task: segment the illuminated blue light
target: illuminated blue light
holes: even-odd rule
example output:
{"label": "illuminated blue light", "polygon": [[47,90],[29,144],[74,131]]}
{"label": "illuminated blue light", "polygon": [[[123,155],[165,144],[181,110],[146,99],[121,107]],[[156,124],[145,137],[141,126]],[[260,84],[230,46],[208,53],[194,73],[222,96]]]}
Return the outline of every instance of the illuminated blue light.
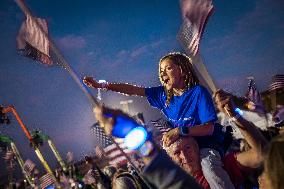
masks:
{"label": "illuminated blue light", "polygon": [[126,136],[124,140],[124,143],[128,149],[133,150],[137,149],[138,148],[143,144],[144,144],[147,139],[148,134],[147,133],[146,129],[143,127],[139,126],[131,130]]}
{"label": "illuminated blue light", "polygon": [[55,189],[55,187],[52,183],[52,185],[48,185],[48,186],[44,188],[46,189]]}
{"label": "illuminated blue light", "polygon": [[235,110],[234,111],[240,115],[242,116],[243,115],[243,111],[239,108],[235,108]]}

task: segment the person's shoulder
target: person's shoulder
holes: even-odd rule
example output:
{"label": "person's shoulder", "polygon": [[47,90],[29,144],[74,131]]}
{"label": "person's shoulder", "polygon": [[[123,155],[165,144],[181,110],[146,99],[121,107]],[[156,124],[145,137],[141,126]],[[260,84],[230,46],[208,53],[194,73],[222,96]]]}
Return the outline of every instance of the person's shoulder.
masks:
{"label": "person's shoulder", "polygon": [[194,91],[200,93],[204,92],[208,92],[208,90],[203,86],[199,84],[197,84],[193,86],[192,89]]}
{"label": "person's shoulder", "polygon": [[158,91],[164,91],[164,87],[162,86],[157,86],[153,87],[151,87],[147,88],[150,89]]}

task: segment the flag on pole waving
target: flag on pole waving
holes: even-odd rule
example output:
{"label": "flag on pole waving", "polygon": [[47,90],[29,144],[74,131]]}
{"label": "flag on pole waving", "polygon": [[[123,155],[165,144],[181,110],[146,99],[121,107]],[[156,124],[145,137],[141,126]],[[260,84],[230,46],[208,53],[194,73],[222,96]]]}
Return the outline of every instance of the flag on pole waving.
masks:
{"label": "flag on pole waving", "polygon": [[178,39],[187,50],[189,54],[195,56],[197,53],[199,49],[200,38],[201,38],[204,28],[204,27],[209,16],[213,9],[213,7],[212,0],[180,0],[181,9],[183,21],[183,23],[181,27],[178,35]]}
{"label": "flag on pole waving", "polygon": [[19,53],[24,56],[31,58],[49,66],[53,65],[53,63],[49,54],[49,40],[47,36],[48,34],[48,29],[46,20],[39,18],[35,18],[28,15],[25,16],[27,16],[25,21],[23,22],[17,37],[17,48]]}

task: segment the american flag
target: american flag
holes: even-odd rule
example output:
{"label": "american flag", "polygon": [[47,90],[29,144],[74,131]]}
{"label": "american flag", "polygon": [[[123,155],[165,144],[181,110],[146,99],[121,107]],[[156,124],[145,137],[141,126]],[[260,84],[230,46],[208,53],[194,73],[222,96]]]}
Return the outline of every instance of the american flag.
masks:
{"label": "american flag", "polygon": [[197,53],[199,49],[199,45],[200,41],[204,28],[204,27],[209,16],[213,9],[212,0],[181,0],[180,2],[181,6],[181,10],[183,19],[183,23],[179,31],[178,35],[178,39],[184,47],[188,52],[191,55],[195,56]]}
{"label": "american flag", "polygon": [[171,131],[171,128],[168,123],[168,122],[164,120],[161,118],[157,120],[151,120],[151,122],[155,129],[157,129],[160,133],[161,134],[162,134],[169,131],[170,129]]}
{"label": "american flag", "polygon": [[72,152],[68,151],[66,155],[66,160],[68,164],[72,163],[74,160],[74,156]]}
{"label": "american flag", "polygon": [[161,145],[162,147],[162,140],[163,134],[171,130],[172,129],[169,125],[169,123],[165,120],[164,120],[161,118],[157,120],[152,120],[150,121],[153,126],[152,130],[153,136],[154,139],[156,143]]}
{"label": "american flag", "polygon": [[261,99],[259,91],[257,90],[255,82],[253,77],[248,77],[247,79],[249,80],[247,93],[246,94],[247,99],[256,104],[260,103]]}
{"label": "american flag", "polygon": [[7,150],[4,156],[3,157],[4,160],[8,162],[9,161],[13,160],[14,158],[14,152],[11,150]]}
{"label": "american flag", "polygon": [[280,88],[284,89],[284,75],[280,75],[280,74],[278,75],[274,75],[272,78],[272,82],[269,87],[269,91],[277,90],[278,89],[282,89]]}
{"label": "american flag", "polygon": [[55,180],[53,176],[49,173],[48,173],[44,175],[39,179],[40,184],[40,188],[44,189],[51,185],[54,185],[55,184]]}
{"label": "american flag", "polygon": [[96,146],[95,149],[95,154],[96,154],[98,158],[102,158],[105,157],[105,153],[103,148],[100,146]]}
{"label": "american flag", "polygon": [[33,59],[38,61],[46,65],[52,65],[53,63],[49,54],[49,40],[47,36],[48,31],[47,22],[43,19],[31,17],[30,15],[27,15],[26,19],[23,23],[20,29],[19,33],[17,37],[17,47],[18,51],[21,55],[26,56]]}
{"label": "american flag", "polygon": [[276,110],[273,114],[273,118],[274,120],[277,124],[283,121],[284,121],[284,106],[282,105],[277,105]]}
{"label": "american flag", "polygon": [[247,79],[249,80],[248,87],[248,89],[245,96],[251,103],[252,101],[251,105],[253,106],[252,110],[250,107],[249,109],[257,113],[264,114],[266,112],[263,104],[261,98],[261,96],[258,90],[257,90],[255,82],[253,77],[248,77]]}
{"label": "american flag", "polygon": [[[127,159],[126,158],[117,147],[116,144],[114,144],[108,136],[106,136],[103,130],[99,125],[98,123],[95,123],[91,128],[95,136],[97,141],[102,148],[103,148],[103,152],[108,159],[110,165],[117,165],[121,166],[126,164],[127,163]],[[118,138],[114,138],[115,142],[117,142],[120,147],[126,154],[131,155],[135,152],[132,151],[125,148],[127,147],[124,145],[123,139]]]}
{"label": "american flag", "polygon": [[23,167],[23,168],[28,175],[31,175],[34,170],[36,166],[34,162],[29,159],[27,159],[24,164]]}

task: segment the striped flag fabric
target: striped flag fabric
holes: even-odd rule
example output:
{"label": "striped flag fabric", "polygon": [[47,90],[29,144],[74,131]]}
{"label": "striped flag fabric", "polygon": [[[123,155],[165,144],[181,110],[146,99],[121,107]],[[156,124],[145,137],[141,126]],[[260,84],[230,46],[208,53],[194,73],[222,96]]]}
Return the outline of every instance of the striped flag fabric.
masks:
{"label": "striped flag fabric", "polygon": [[13,160],[14,158],[14,152],[11,150],[7,150],[4,156],[3,157],[4,160],[8,162],[9,161]]}
{"label": "striped flag fabric", "polygon": [[276,108],[276,110],[273,114],[273,118],[276,124],[278,124],[283,121],[284,121],[284,105],[278,105]]}
{"label": "striped flag fabric", "polygon": [[171,130],[172,129],[169,125],[167,121],[162,119],[161,117],[160,119],[156,120],[151,120],[150,122],[152,125],[152,129],[153,137],[156,143],[161,145],[159,146],[162,146],[162,140],[163,134]]}
{"label": "striped flag fabric", "polygon": [[279,75],[274,75],[272,78],[272,82],[269,87],[269,91],[277,90],[278,89],[282,89],[280,88],[284,89],[284,75],[277,74]]}
{"label": "striped flag fabric", "polygon": [[[118,166],[126,165],[127,164],[127,160],[125,156],[122,153],[117,147],[116,144],[112,144],[104,148],[104,151],[109,160],[109,164],[111,165]],[[116,138],[118,139],[114,139],[118,144],[121,149],[128,155],[130,156],[135,153],[134,151],[127,149],[122,139]]]}
{"label": "striped flag fabric", "polygon": [[[105,154],[106,158],[108,158],[109,164],[117,166],[115,165],[121,166],[126,164],[127,163],[127,159],[126,158],[117,147],[116,144],[114,144],[108,136],[106,136],[103,130],[99,125],[99,123],[95,123],[91,128],[95,136],[97,141],[100,145],[102,147],[103,151],[102,153]],[[120,147],[126,154],[130,155],[134,153],[134,151],[128,150],[124,144],[123,139],[117,138],[113,139],[117,142]]]}
{"label": "striped flag fabric", "polygon": [[257,90],[255,82],[253,77],[248,77],[247,79],[249,80],[248,87],[248,89],[245,96],[249,100],[248,107],[249,105],[249,110],[253,111],[260,114],[265,115],[265,113],[266,111],[261,99],[261,96],[258,90]]}
{"label": "striped flag fabric", "polygon": [[257,90],[255,82],[253,77],[248,77],[247,79],[249,80],[248,87],[248,89],[245,96],[246,96],[248,100],[256,104],[257,104],[261,103],[261,99],[259,91]]}
{"label": "striped flag fabric", "polygon": [[96,146],[95,149],[95,154],[96,154],[98,158],[102,158],[105,157],[104,149],[100,146]]}
{"label": "striped flag fabric", "polygon": [[46,20],[39,18],[32,17],[28,15],[27,15],[26,19],[23,23],[20,29],[16,41],[17,39],[17,48],[19,53],[24,56],[31,58],[49,66],[53,65],[53,62],[49,54],[49,40],[47,36],[48,32],[48,29]]}
{"label": "striped flag fabric", "polygon": [[39,179],[40,187],[42,189],[46,189],[46,188],[50,187],[50,186],[55,184],[55,181],[53,177],[50,173],[48,173],[44,175]]}
{"label": "striped flag fabric", "polygon": [[23,167],[23,168],[29,176],[30,175],[31,175],[34,170],[36,166],[34,162],[32,160],[28,159],[27,159],[24,164]]}
{"label": "striped flag fabric", "polygon": [[168,123],[168,122],[164,120],[163,121],[161,117],[160,119],[156,120],[152,120],[150,121],[151,123],[154,127],[156,129],[161,133],[159,134],[162,134],[169,131],[170,129],[171,131],[171,128]]}
{"label": "striped flag fabric", "polygon": [[66,160],[68,164],[72,163],[74,160],[74,156],[72,152],[68,151],[66,155]]}
{"label": "striped flag fabric", "polygon": [[202,34],[203,33],[206,22],[210,15],[213,9],[213,7],[212,0],[180,0],[181,10],[182,13],[183,23],[179,31],[178,35],[178,39],[180,42],[188,52],[190,55],[195,56],[197,53],[199,49],[199,45]]}

